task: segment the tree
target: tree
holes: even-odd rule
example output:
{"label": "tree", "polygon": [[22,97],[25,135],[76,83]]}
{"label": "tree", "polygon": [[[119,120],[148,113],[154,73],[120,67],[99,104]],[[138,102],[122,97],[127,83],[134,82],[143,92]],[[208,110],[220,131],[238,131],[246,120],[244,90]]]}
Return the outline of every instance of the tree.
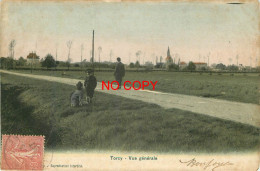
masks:
{"label": "tree", "polygon": [[208,69],[205,67],[201,67],[200,70],[202,71],[206,71]]}
{"label": "tree", "polygon": [[47,54],[43,62],[42,63],[42,67],[46,67],[47,69],[53,67],[57,66],[56,65],[56,63],[52,55],[51,54]]}
{"label": "tree", "polygon": [[138,60],[137,60],[135,64],[135,67],[138,68],[140,67],[140,64]]}
{"label": "tree", "polygon": [[68,58],[66,64],[67,62],[68,71],[69,69],[71,60],[70,57],[70,52],[72,44],[72,42],[70,39],[67,43],[68,51]]}
{"label": "tree", "polygon": [[100,54],[102,51],[102,47],[100,47],[102,46],[98,47],[99,55],[99,64],[100,62]]}
{"label": "tree", "polygon": [[129,66],[130,68],[134,68],[135,66],[135,64],[131,62]]}
{"label": "tree", "polygon": [[84,44],[81,44],[81,69],[82,67],[82,55],[84,48]]}
{"label": "tree", "polygon": [[232,58],[227,59],[229,60],[230,64],[230,66],[233,60]]}
{"label": "tree", "polygon": [[238,66],[234,65],[229,65],[227,68],[227,70],[232,71],[238,71]]}
{"label": "tree", "polygon": [[112,62],[111,57],[112,59],[113,53],[112,49],[110,52],[110,58],[109,62]]}
{"label": "tree", "polygon": [[69,70],[71,63],[71,58],[68,58],[67,62],[66,60],[66,66],[68,67],[68,71]]}
{"label": "tree", "polygon": [[236,56],[237,61],[237,65],[238,67],[238,63],[239,55]]}
{"label": "tree", "polygon": [[[11,42],[9,44],[9,54],[10,52],[9,57],[13,59],[14,59],[14,48],[16,44],[16,41],[15,40],[11,40]],[[16,62],[15,60],[12,60],[12,65],[14,65],[10,68],[15,68]],[[9,58],[8,61],[10,62]]]}
{"label": "tree", "polygon": [[26,64],[26,60],[22,57],[20,57],[17,62],[17,66],[24,66]]}
{"label": "tree", "polygon": [[14,46],[16,45],[16,41],[14,40],[12,40],[9,44],[9,54],[10,52],[9,57],[14,58]]}
{"label": "tree", "polygon": [[179,70],[179,65],[172,63],[174,64],[170,64],[169,66],[169,70]]}
{"label": "tree", "polygon": [[6,65],[5,62],[6,64],[6,58],[5,57],[1,57],[0,59],[0,63],[1,69],[4,69]]}
{"label": "tree", "polygon": [[224,64],[220,63],[216,65],[216,69],[225,70],[226,68],[226,66]]}
{"label": "tree", "polygon": [[192,62],[189,62],[188,66],[187,67],[188,70],[190,71],[194,71],[196,69],[196,65]]}
{"label": "tree", "polygon": [[[142,53],[142,51],[140,50],[136,52],[137,61],[140,61],[140,56]],[[140,67],[140,64],[139,65]]]}
{"label": "tree", "polygon": [[14,59],[10,57],[4,58],[6,57],[1,57],[0,64],[1,64],[1,68],[9,69],[13,69],[13,66],[15,65],[13,65],[15,61],[14,60]]}

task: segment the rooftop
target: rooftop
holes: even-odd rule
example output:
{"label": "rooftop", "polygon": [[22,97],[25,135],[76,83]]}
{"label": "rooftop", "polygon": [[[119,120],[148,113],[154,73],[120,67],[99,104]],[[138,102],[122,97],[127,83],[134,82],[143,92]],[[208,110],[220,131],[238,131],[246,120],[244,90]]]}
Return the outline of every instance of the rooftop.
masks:
{"label": "rooftop", "polygon": [[27,59],[39,59],[39,55],[38,57],[35,52],[33,52],[29,53],[29,55],[27,57]]}

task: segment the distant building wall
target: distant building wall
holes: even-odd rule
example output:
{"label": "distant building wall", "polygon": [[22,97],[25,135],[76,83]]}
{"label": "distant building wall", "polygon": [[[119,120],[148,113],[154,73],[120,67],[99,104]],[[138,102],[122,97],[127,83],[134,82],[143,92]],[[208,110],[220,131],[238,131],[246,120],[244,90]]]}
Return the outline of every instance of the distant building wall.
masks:
{"label": "distant building wall", "polygon": [[203,68],[207,68],[207,63],[201,62],[194,62],[195,66],[196,66],[196,70],[201,70]]}
{"label": "distant building wall", "polygon": [[27,56],[27,63],[28,65],[33,64],[39,64],[40,62],[40,60],[39,56],[37,56],[36,52],[32,52],[28,54],[30,55]]}
{"label": "distant building wall", "polygon": [[187,67],[187,63],[183,62],[180,62],[179,65],[179,69],[182,70]]}

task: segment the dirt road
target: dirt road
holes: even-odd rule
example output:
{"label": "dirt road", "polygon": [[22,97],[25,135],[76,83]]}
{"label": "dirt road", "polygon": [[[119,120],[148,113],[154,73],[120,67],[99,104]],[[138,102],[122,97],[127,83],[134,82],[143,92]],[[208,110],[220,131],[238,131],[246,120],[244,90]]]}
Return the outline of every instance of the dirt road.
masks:
{"label": "dirt road", "polygon": [[[251,125],[256,127],[260,127],[260,105],[245,103],[235,102],[210,98],[206,98],[186,95],[167,93],[155,91],[143,90],[134,91],[136,90],[123,90],[125,89],[115,91],[113,90],[101,90],[101,83],[98,83],[97,90],[101,92],[120,96],[131,99],[138,100],[159,105],[165,108],[175,108],[189,111],[197,113],[211,116],[234,121]],[[0,72],[5,73],[21,76],[61,83],[72,85],[74,85],[79,81],[84,81],[82,80],[74,79],[48,76],[17,73],[4,70],[0,70]]]}

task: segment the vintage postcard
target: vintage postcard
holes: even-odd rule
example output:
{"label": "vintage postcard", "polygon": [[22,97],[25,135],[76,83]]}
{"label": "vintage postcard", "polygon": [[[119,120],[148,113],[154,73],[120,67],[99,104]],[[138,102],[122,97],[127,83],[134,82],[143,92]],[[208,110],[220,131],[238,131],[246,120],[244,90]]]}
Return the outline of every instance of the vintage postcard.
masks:
{"label": "vintage postcard", "polygon": [[259,2],[255,0],[226,0],[214,1],[206,0],[184,1],[178,0],[156,1],[125,1],[111,0],[107,1],[73,0],[0,0],[0,69],[1,91],[1,170],[157,170],[199,170],[206,171],[235,170],[258,170],[260,163],[260,112],[259,97],[260,93],[259,30]]}

